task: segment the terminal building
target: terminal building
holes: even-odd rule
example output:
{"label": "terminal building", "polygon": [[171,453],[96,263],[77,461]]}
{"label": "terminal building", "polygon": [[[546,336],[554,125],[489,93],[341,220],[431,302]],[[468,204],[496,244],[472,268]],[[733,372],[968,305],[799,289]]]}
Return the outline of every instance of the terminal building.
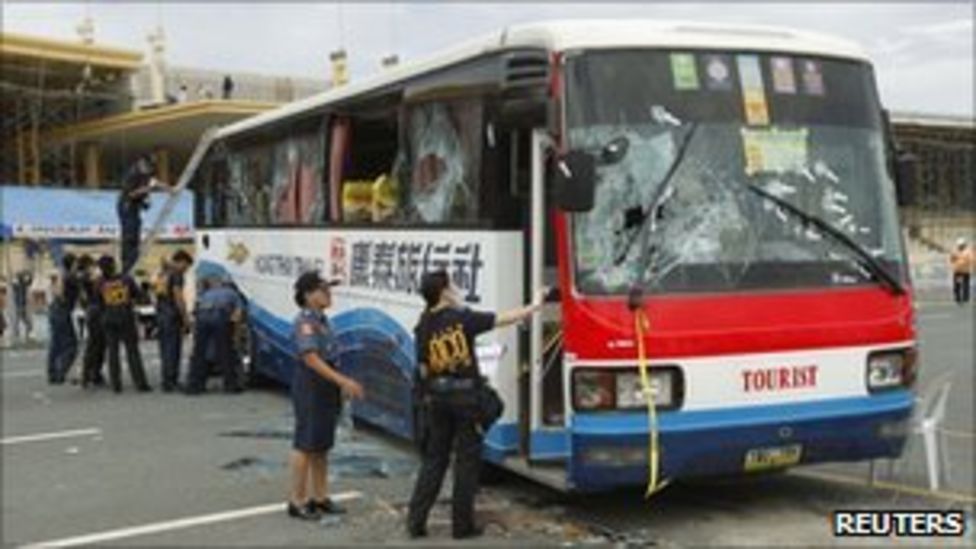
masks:
{"label": "terminal building", "polygon": [[[32,187],[44,191],[37,194],[38,209],[59,208],[59,212],[38,212],[45,221],[63,218],[64,224],[35,226],[32,233],[13,219],[0,219],[0,225],[5,231],[0,257],[0,280],[11,280],[14,273],[27,269],[34,273],[35,302],[42,308],[49,275],[62,252],[116,253],[117,237],[104,229],[115,222],[113,205],[104,206],[107,191],[118,188],[126,171],[140,155],[153,154],[158,167],[158,179],[175,184],[204,131],[210,127],[225,125],[329,88],[328,80],[225,72],[167,65],[165,58],[165,39],[159,29],[149,35],[147,52],[95,42],[93,25],[88,20],[79,27],[79,40],[65,40],[6,32],[0,34],[0,183],[0,199],[23,201]],[[163,245],[152,247],[135,272],[144,277],[157,269],[160,257],[192,244],[192,231],[166,230]],[[73,210],[62,206],[71,202],[69,190],[79,193],[77,203],[93,206]],[[93,211],[105,211],[104,226],[93,225],[90,218]],[[49,192],[58,189],[57,201],[48,201]],[[155,212],[165,198],[153,198]],[[144,227],[148,228],[153,219],[144,216]]]}
{"label": "terminal building", "polygon": [[[81,41],[58,40],[4,32],[0,41],[2,127],[0,133],[3,159],[0,163],[0,181],[6,184],[96,188],[114,188],[132,161],[143,153],[155,154],[162,181],[175,181],[203,131],[210,126],[227,124],[328,88],[324,80],[248,74],[234,74],[165,65],[162,32],[149,35],[149,55],[134,50],[97,44],[86,34]],[[232,89],[225,94],[225,80],[229,77]]]}
{"label": "terminal building", "polygon": [[906,113],[894,113],[893,120],[897,140],[901,149],[907,151],[917,159],[916,187],[909,205],[903,208],[903,222],[917,239],[921,237],[935,245],[947,246],[956,228],[964,229],[968,220],[970,229],[976,207],[976,127],[972,118]]}

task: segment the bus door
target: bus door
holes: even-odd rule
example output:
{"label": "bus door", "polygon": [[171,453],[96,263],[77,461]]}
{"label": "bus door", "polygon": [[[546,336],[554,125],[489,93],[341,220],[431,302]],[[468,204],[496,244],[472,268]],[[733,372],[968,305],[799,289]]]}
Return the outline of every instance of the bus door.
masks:
{"label": "bus door", "polygon": [[[558,461],[567,457],[568,444],[565,435],[565,421],[563,377],[561,309],[558,302],[546,303],[542,313],[533,316],[528,328],[528,340],[529,354],[528,367],[521,378],[527,385],[527,413],[520,414],[525,452],[531,461]],[[546,130],[540,128],[532,130],[530,160],[531,184],[528,241],[529,281],[527,294],[531,298],[542,286],[557,287],[556,246],[551,207],[547,194],[545,158],[551,141]]]}

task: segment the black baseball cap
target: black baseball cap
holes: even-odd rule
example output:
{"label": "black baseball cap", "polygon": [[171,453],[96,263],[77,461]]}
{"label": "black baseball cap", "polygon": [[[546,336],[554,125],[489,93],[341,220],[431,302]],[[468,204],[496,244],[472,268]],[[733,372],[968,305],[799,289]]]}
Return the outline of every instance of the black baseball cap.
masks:
{"label": "black baseball cap", "polygon": [[340,284],[339,280],[326,280],[322,278],[318,271],[308,271],[301,274],[294,283],[294,294],[295,302],[300,306],[305,306],[305,294],[319,288],[323,288],[327,289]]}
{"label": "black baseball cap", "polygon": [[339,285],[341,283],[336,280],[326,280],[322,278],[318,271],[307,271],[300,275],[294,284],[294,291],[304,293],[312,291],[317,288],[322,287],[331,287]]}

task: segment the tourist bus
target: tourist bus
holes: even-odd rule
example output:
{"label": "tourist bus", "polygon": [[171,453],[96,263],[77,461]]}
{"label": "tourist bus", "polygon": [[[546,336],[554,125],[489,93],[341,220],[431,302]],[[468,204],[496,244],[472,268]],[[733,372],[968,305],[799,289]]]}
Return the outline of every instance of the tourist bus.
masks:
{"label": "tourist bus", "polygon": [[339,282],[329,314],[341,345],[341,369],[365,386],[366,399],[352,403],[353,419],[406,438],[413,430],[414,328],[423,306],[417,286],[423,273],[446,268],[468,307],[496,312],[518,306],[544,286],[556,288],[539,316],[519,327],[496,330],[478,339],[483,373],[505,400],[504,414],[484,438],[484,460],[560,489],[584,492],[645,483],[656,489],[672,479],[778,470],[801,464],[899,457],[905,443],[917,369],[915,316],[896,201],[902,178],[869,59],[860,47],[840,39],[787,29],[641,21],[576,21],[520,24],[468,42],[423,61],[407,63],[221,128],[198,151],[202,160],[193,170],[198,267],[229,276],[249,301],[250,370],[288,384],[296,364],[290,336],[297,311],[291,285],[303,270],[316,269]]}

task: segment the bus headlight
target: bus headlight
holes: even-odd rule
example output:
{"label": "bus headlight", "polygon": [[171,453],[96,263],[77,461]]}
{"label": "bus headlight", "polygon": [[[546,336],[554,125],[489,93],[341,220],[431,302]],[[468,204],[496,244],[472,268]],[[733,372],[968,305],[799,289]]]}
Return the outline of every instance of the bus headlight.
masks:
{"label": "bus headlight", "polygon": [[573,371],[573,401],[576,409],[585,410],[608,409],[614,407],[614,377],[611,371],[591,369]]}
{"label": "bus headlight", "polygon": [[[622,368],[604,367],[602,368],[584,368],[574,369],[572,377],[572,395],[574,407],[578,410],[590,411],[594,410],[637,409],[647,407],[639,371],[633,368]],[[652,368],[648,370],[650,388],[656,408],[667,409],[679,407],[682,397],[681,377],[679,369],[673,366]]]}
{"label": "bus headlight", "polygon": [[[617,375],[616,382],[616,402],[617,408],[634,408],[646,406],[646,400],[639,372],[625,372]],[[651,395],[656,407],[671,407],[674,403],[674,370],[652,370],[648,372]]]}
{"label": "bus headlight", "polygon": [[871,391],[883,390],[903,386],[909,386],[914,382],[917,351],[913,348],[893,351],[883,351],[872,353],[868,356],[866,375],[867,388]]}

